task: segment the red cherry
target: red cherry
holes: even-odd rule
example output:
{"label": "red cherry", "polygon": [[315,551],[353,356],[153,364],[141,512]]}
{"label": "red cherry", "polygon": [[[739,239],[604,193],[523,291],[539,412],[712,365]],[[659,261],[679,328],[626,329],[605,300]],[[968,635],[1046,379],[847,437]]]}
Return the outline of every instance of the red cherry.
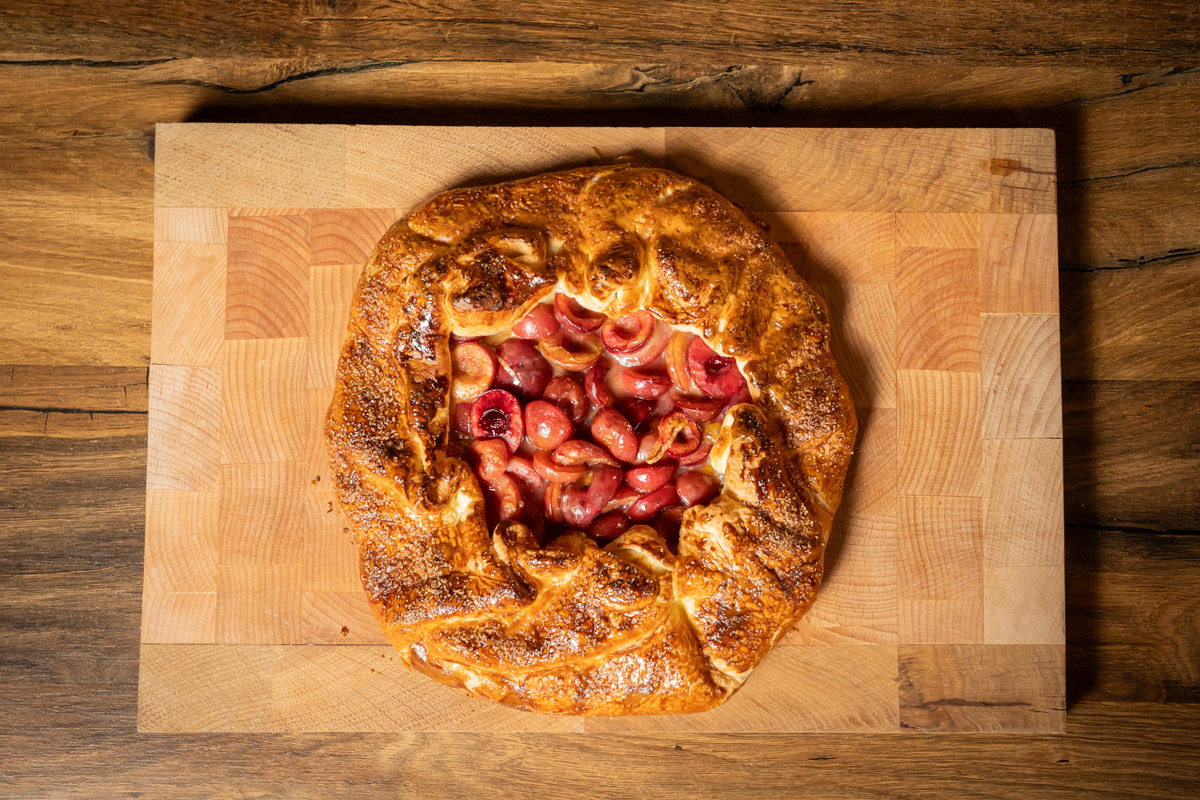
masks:
{"label": "red cherry", "polygon": [[604,450],[595,444],[581,440],[570,440],[561,445],[553,451],[552,460],[557,464],[566,466],[589,465],[604,465],[614,467],[618,466],[618,462]]}
{"label": "red cherry", "polygon": [[679,458],[689,455],[699,448],[703,438],[703,433],[698,424],[681,412],[675,410],[661,419],[658,428],[658,442],[653,451],[647,458],[648,463],[655,463],[664,457]]}
{"label": "red cherry", "polygon": [[597,516],[613,496],[620,484],[622,475],[618,468],[604,466],[596,469],[592,472],[590,485],[585,489],[572,486],[567,487],[563,495],[563,516],[566,524],[580,528],[586,528]]}
{"label": "red cherry", "polygon": [[505,472],[510,456],[507,444],[500,438],[493,439],[477,439],[471,442],[469,448],[476,462],[475,470],[480,479],[484,481],[494,481]]}
{"label": "red cherry", "polygon": [[615,402],[615,397],[607,384],[607,374],[609,370],[609,365],[603,361],[599,361],[585,372],[584,385],[587,396],[596,407],[612,407]]}
{"label": "red cherry", "polygon": [[505,390],[495,389],[485,393],[475,400],[472,406],[471,433],[476,438],[501,438],[507,444],[511,453],[517,450],[524,435],[524,429],[520,405],[515,396]]}
{"label": "red cherry", "polygon": [[647,340],[640,346],[628,352],[614,352],[612,358],[623,366],[630,367],[642,366],[648,364],[658,358],[667,346],[671,336],[671,329],[656,322],[651,334]]}
{"label": "red cherry", "polygon": [[473,400],[489,388],[495,376],[496,368],[495,356],[480,342],[468,342],[454,346],[451,352],[452,360],[452,392],[455,399],[462,401]]}
{"label": "red cherry", "polygon": [[670,482],[675,473],[676,467],[674,462],[661,462],[657,464],[635,467],[626,471],[624,477],[625,483],[640,493],[644,494],[655,491]]}
{"label": "red cherry", "polygon": [[543,394],[543,399],[557,406],[564,411],[574,424],[582,423],[586,417],[589,409],[585,392],[576,380],[567,376],[558,376],[551,380]]}
{"label": "red cherry", "polygon": [[724,410],[727,411],[736,405],[743,403],[752,403],[753,399],[747,384],[743,382],[739,390],[730,398],[725,406]]}
{"label": "red cherry", "polygon": [[560,323],[569,330],[579,333],[585,333],[593,331],[600,327],[607,317],[603,313],[592,311],[585,308],[572,298],[567,295],[560,293],[555,295],[554,302],[554,313]]}
{"label": "red cherry", "polygon": [[704,394],[717,398],[729,398],[736,394],[745,381],[734,359],[720,356],[707,345],[701,337],[697,336],[689,344],[686,351],[687,371],[697,386]]}
{"label": "red cherry", "polygon": [[545,516],[548,520],[560,524],[564,522],[562,503],[564,488],[564,483],[552,482],[547,485],[543,501],[545,512]]}
{"label": "red cherry", "polygon": [[604,513],[618,511],[623,512],[627,511],[630,506],[639,499],[642,495],[630,486],[623,484],[616,490],[614,495],[606,505],[603,510]]}
{"label": "red cherry", "polygon": [[451,427],[454,433],[464,436],[471,436],[471,431],[472,409],[473,403],[469,401],[455,403],[451,411]]}
{"label": "red cherry", "polygon": [[672,390],[670,398],[676,408],[698,423],[705,424],[714,421],[724,409],[726,404],[723,400],[712,398],[698,398],[681,395]]}
{"label": "red cherry", "polygon": [[584,465],[569,465],[559,464],[554,461],[548,451],[538,450],[533,454],[532,463],[537,474],[543,479],[552,483],[563,483],[573,481],[583,476],[586,471]]}
{"label": "red cherry", "polygon": [[617,408],[630,422],[636,428],[646,421],[653,412],[656,406],[654,402],[644,399],[630,397],[617,403]]}
{"label": "red cherry", "polygon": [[594,440],[605,447],[616,458],[627,463],[633,463],[637,456],[638,438],[629,422],[619,411],[609,408],[598,411],[590,427],[590,432]]}
{"label": "red cherry", "polygon": [[541,498],[546,482],[537,472],[530,458],[518,454],[511,457],[505,470],[514,477],[522,487],[524,496]]}
{"label": "red cherry", "polygon": [[679,462],[681,466],[697,466],[707,461],[713,446],[713,442],[708,436],[704,436],[700,444],[695,451],[685,456],[680,457]]}
{"label": "red cherry", "polygon": [[623,384],[630,393],[637,397],[651,399],[659,397],[671,387],[671,380],[667,375],[635,369],[626,369],[620,373]]}
{"label": "red cherry", "polygon": [[688,507],[706,503],[716,497],[720,490],[719,484],[716,478],[712,475],[697,471],[686,471],[679,474],[676,480],[676,486],[680,500],[684,506]]}
{"label": "red cherry", "polygon": [[626,515],[618,512],[602,514],[594,519],[587,529],[588,534],[601,543],[606,543],[614,539],[630,527],[631,521]]}
{"label": "red cherry", "polygon": [[543,400],[535,400],[528,403],[524,410],[525,433],[529,440],[535,447],[547,450],[552,450],[570,439],[574,431],[574,426],[565,412],[557,406]]}
{"label": "red cherry", "polygon": [[603,350],[598,337],[592,335],[572,336],[561,333],[539,341],[538,346],[547,359],[552,363],[568,371],[580,372],[588,369],[600,360]]}
{"label": "red cherry", "polygon": [[509,475],[501,473],[495,481],[485,482],[483,486],[486,504],[491,518],[501,521],[514,519],[519,515],[524,505],[524,501],[521,492],[514,479]]}
{"label": "red cherry", "polygon": [[521,339],[507,339],[497,347],[496,354],[498,365],[495,382],[498,387],[507,389],[526,399],[536,398],[542,395],[553,375],[552,367],[532,343]]}
{"label": "red cherry", "polygon": [[636,522],[644,522],[650,519],[662,509],[678,502],[678,494],[674,484],[668,484],[647,494],[631,505],[627,513],[630,519]]}
{"label": "red cherry", "polygon": [[535,340],[545,338],[554,334],[559,330],[560,325],[556,317],[552,306],[547,304],[539,304],[532,309],[526,317],[517,322],[513,329],[513,335],[519,338]]}
{"label": "red cherry", "polygon": [[699,391],[687,369],[687,349],[694,335],[683,331],[673,332],[665,350],[665,357],[669,373],[678,391],[687,394]]}
{"label": "red cherry", "polygon": [[601,341],[606,349],[613,353],[626,353],[639,349],[649,340],[655,329],[656,321],[649,312],[641,310],[629,315],[606,320],[601,327],[600,332]]}
{"label": "red cherry", "polygon": [[639,436],[639,443],[635,463],[640,464],[647,463],[650,456],[654,454],[659,445],[659,437],[657,429],[653,429]]}

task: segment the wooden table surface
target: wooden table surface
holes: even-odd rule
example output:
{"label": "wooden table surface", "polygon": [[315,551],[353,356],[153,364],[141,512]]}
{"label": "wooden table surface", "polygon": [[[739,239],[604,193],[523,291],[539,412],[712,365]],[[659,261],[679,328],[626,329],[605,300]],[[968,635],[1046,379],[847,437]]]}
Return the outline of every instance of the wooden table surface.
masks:
{"label": "wooden table surface", "polygon": [[[605,3],[601,14],[582,4],[266,0],[253,4],[136,0],[46,1],[0,5],[0,726],[0,797],[213,796],[673,796],[854,795],[1195,796],[1200,790],[1200,535],[1200,70],[1186,67],[1200,54],[1200,9],[1192,2],[905,3],[876,7],[859,2]],[[139,735],[135,728],[145,486],[155,122],[187,120],[423,124],[1030,126],[1054,128],[1058,147],[1066,504],[1068,715],[1065,736],[381,734],[261,735]]]}

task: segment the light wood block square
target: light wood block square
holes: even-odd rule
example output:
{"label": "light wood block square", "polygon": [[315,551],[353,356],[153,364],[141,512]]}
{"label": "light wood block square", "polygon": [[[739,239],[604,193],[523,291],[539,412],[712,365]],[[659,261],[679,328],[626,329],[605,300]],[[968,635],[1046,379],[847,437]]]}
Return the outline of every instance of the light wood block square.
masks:
{"label": "light wood block square", "polygon": [[250,732],[275,730],[270,714],[270,696],[271,678],[278,655],[272,648],[228,648],[210,646],[171,646],[143,643],[139,657],[139,691],[138,730],[143,733],[179,733],[198,729],[216,732]]}
{"label": "light wood block square", "polygon": [[982,501],[978,498],[901,496],[900,502],[898,550],[900,595],[907,598],[934,599],[979,599],[983,570],[983,520]]}
{"label": "light wood block square", "polygon": [[302,590],[302,567],[298,564],[259,565],[255,564],[235,564],[218,566],[217,618],[216,639],[217,644],[298,644],[302,642],[301,612]]}
{"label": "light wood block square", "polygon": [[836,517],[825,557],[824,589],[798,629],[780,640],[784,644],[806,644],[820,642],[831,644],[849,644],[854,642],[884,644],[896,642],[897,624],[897,528],[894,516],[866,518],[843,515]]}
{"label": "light wood block square", "polygon": [[147,494],[144,590],[145,595],[172,593],[216,592],[217,534],[219,519],[219,494],[215,492],[186,492],[166,490],[149,490]]}
{"label": "light wood block square", "polygon": [[307,644],[345,644],[349,645],[366,644],[388,644],[361,586],[352,591],[305,591],[302,597],[301,618],[303,641]]}
{"label": "light wood block square", "polygon": [[240,206],[324,208],[345,206],[345,144],[349,127],[330,125],[212,125],[159,123],[155,129],[155,205],[159,207],[194,207],[227,208]]}
{"label": "light wood block square", "polygon": [[1006,732],[1062,733],[1065,713],[1065,648],[1060,645],[901,645],[899,649],[900,703],[901,728],[912,731],[1000,733]]}
{"label": "light wood block square", "polygon": [[306,517],[302,564],[303,568],[303,583],[305,591],[344,592],[362,593],[362,584],[359,572],[359,554],[345,520],[336,505],[336,497],[332,490],[305,492],[303,507]]}
{"label": "light wood block square", "polygon": [[404,214],[396,209],[386,208],[382,209],[328,209],[310,212],[306,215],[310,229],[311,255],[311,266],[348,265],[362,266],[369,260],[376,244],[391,225]]}
{"label": "light wood block square", "polygon": [[991,644],[1063,644],[1065,640],[1064,573],[1062,566],[1038,566],[992,567],[984,568],[984,642]]}
{"label": "light wood block square", "polygon": [[1052,214],[1005,214],[983,216],[979,254],[983,312],[1030,314],[1055,314],[1059,312],[1057,234],[1056,217]]}
{"label": "light wood block square", "polygon": [[856,284],[818,284],[812,287],[828,304],[833,331],[832,348],[839,369],[848,382],[856,406],[886,408],[895,408],[895,367],[896,315],[892,294],[889,286]]}
{"label": "light wood block square", "polygon": [[304,457],[306,437],[310,429],[305,388],[308,362],[307,339],[249,339],[226,341],[224,350],[222,402],[224,411],[221,426],[221,463],[300,461]]}
{"label": "light wood block square", "polygon": [[907,248],[900,253],[894,290],[897,323],[896,356],[897,368],[978,373],[980,365],[980,333],[978,269],[975,251],[962,249]]}
{"label": "light wood block square", "polygon": [[149,419],[147,439],[147,489],[173,489],[199,491],[217,491],[219,478],[221,407],[221,372],[216,369],[168,365],[151,365],[149,372]]}
{"label": "light wood block square", "polygon": [[585,165],[598,159],[605,163],[624,155],[636,156],[639,163],[663,163],[664,135],[662,128],[443,128],[416,126],[389,127],[359,126],[349,129],[346,148],[348,206],[366,208],[412,208],[448,188],[463,185],[480,185],[531,175],[545,170]]}
{"label": "light wood block square", "polygon": [[154,213],[154,239],[156,243],[203,243],[221,245],[226,244],[228,215],[223,208],[178,208],[156,207]]}
{"label": "light wood block square", "polygon": [[894,519],[897,512],[897,414],[895,410],[883,408],[868,408],[858,410],[859,432],[855,447],[855,455],[849,469],[844,487],[843,501],[838,514],[850,516],[887,516]]}
{"label": "light wood block square", "polygon": [[902,370],[898,372],[898,491],[902,494],[960,496],[980,496],[982,452],[979,375],[973,373]]}
{"label": "light wood block square", "polygon": [[219,362],[224,335],[225,311],[226,252],[224,246],[214,244],[167,243],[154,245],[153,317],[155,321],[151,347],[151,358],[154,363],[206,367],[216,366]]}
{"label": "light wood block square", "polygon": [[583,732],[584,720],[574,717],[523,713],[499,704],[482,704],[460,691],[435,683],[405,667],[390,647],[361,645],[352,647],[322,646],[279,648],[270,677],[271,718],[274,729],[296,732],[430,730],[509,732],[516,731]]}
{"label": "light wood block square", "polygon": [[894,281],[897,255],[896,230],[896,214],[882,212],[788,212],[776,213],[758,212],[754,216],[769,225],[769,234],[772,240],[779,243],[805,280],[811,283],[846,285],[854,284],[889,285]]}
{"label": "light wood block square", "polygon": [[896,215],[897,231],[897,246],[902,250],[910,248],[960,249],[975,250],[979,248],[982,215],[945,213],[941,214],[920,214],[902,213]]}
{"label": "light wood block square", "polygon": [[208,644],[216,641],[216,611],[217,591],[203,592],[144,592],[141,634],[141,642],[146,643],[177,644]]}
{"label": "light wood block square", "polygon": [[309,219],[303,215],[281,215],[277,216],[232,216],[229,221],[228,258],[225,304],[225,339],[265,339],[302,337],[307,333],[309,265],[311,258]]}
{"label": "light wood block square", "polygon": [[221,473],[220,513],[218,543],[220,565],[248,565],[297,564],[302,562],[305,541],[308,537],[309,517],[305,510],[303,481],[306,473],[302,463],[278,463],[222,465]]}
{"label": "light wood block square", "polygon": [[945,141],[945,132],[937,129],[888,129],[885,136],[873,129],[689,128],[666,130],[668,166],[705,181],[750,211],[856,211],[963,212],[1055,211],[1055,193],[1053,132],[1037,131],[1033,137],[1014,131],[960,129],[953,132],[953,147]]}
{"label": "light wood block square", "polygon": [[983,431],[985,438],[1056,438],[1062,436],[1061,379],[1059,348],[1059,321],[1057,315],[983,315],[982,320],[982,347]]}
{"label": "light wood block square", "polygon": [[984,604],[983,597],[944,599],[902,597],[898,601],[898,638],[901,643],[953,643],[982,641],[984,633]]}
{"label": "light wood block square", "polygon": [[[493,128],[181,125],[157,129],[154,318],[151,358],[146,557],[138,725],[146,731],[556,731],[560,732],[1053,731],[1062,727],[1062,455],[1057,342],[1053,135],[1043,131],[946,130]],[[830,307],[833,351],[852,388],[860,422],[859,438],[825,560],[825,579],[813,610],[771,652],[738,695],[716,712],[682,717],[594,720],[527,714],[469,697],[408,670],[384,640],[362,591],[357,550],[334,499],[321,433],[355,284],[380,234],[416,204],[451,186],[517,177],[560,166],[604,162],[625,153],[708,180],[751,211]]]}
{"label": "light wood block square", "polygon": [[[587,732],[704,732],[708,731],[761,732],[796,730],[897,731],[899,718],[895,645],[775,647],[756,668],[754,677],[730,701],[711,711],[695,715],[589,718],[583,723]],[[795,697],[806,697],[806,703],[794,703]]]}
{"label": "light wood block square", "polygon": [[984,501],[984,565],[1002,567],[1033,566],[1053,566],[1061,568],[1063,564],[1063,445],[1060,439],[1013,439],[984,441],[984,472],[988,495]]}
{"label": "light wood block square", "polygon": [[345,335],[355,288],[363,270],[363,264],[313,266],[310,272],[309,285],[308,335],[309,341],[308,388],[331,388],[335,386],[336,369]]}

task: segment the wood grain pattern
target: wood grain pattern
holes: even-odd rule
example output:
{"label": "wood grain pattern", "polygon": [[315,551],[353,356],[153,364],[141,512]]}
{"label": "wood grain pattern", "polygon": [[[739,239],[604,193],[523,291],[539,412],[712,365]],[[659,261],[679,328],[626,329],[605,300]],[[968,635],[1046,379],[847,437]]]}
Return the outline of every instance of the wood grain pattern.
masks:
{"label": "wood grain pattern", "polygon": [[982,456],[979,373],[902,370],[897,373],[898,435],[898,491],[903,494],[922,495],[981,496],[981,460]]}
{"label": "wood grain pattern", "polygon": [[[320,131],[319,142],[345,144],[317,166],[305,162],[315,145],[295,142],[307,129],[255,128],[240,147],[228,130],[175,126],[160,149],[161,202],[196,201],[200,177],[207,197],[226,201],[224,228],[202,207],[178,207],[160,226],[168,235],[207,238],[224,229],[227,241],[164,244],[224,268],[224,327],[218,363],[220,408],[197,423],[218,431],[216,533],[197,540],[194,520],[179,525],[179,553],[162,546],[171,517],[156,510],[146,552],[146,613],[161,617],[146,624],[145,647],[157,649],[142,670],[161,671],[141,683],[142,727],[160,731],[191,724],[223,730],[392,730],[436,728],[492,729],[492,710],[469,701],[452,718],[415,711],[445,694],[411,673],[369,704],[347,697],[377,680],[362,673],[361,647],[383,642],[355,575],[357,555],[328,485],[320,430],[355,281],[376,239],[400,211],[448,184],[501,178],[522,165],[535,169],[633,153],[651,163],[692,158],[701,150],[754,167],[753,190],[772,203],[761,216],[829,303],[836,349],[860,410],[863,437],[826,556],[826,583],[817,604],[729,705],[701,717],[561,722],[507,712],[498,718],[511,730],[670,731],[900,730],[897,643],[962,645],[1062,643],[1062,565],[1050,549],[1063,535],[1052,501],[1026,505],[1025,519],[987,510],[994,483],[999,504],[1024,491],[1052,497],[1054,451],[1040,452],[1040,473],[1013,479],[1021,438],[997,438],[984,455],[984,414],[994,415],[993,437],[1047,435],[1042,396],[1052,396],[1058,351],[1043,345],[1058,316],[981,314],[981,258],[992,207],[1044,210],[1048,171],[1024,187],[1002,181],[1018,169],[965,158],[986,150],[995,160],[1044,159],[1045,139],[1023,131],[922,131],[646,129],[358,128]],[[266,658],[272,678],[225,687],[226,703],[237,705],[222,723],[167,692],[179,662],[162,649],[208,642],[215,680],[238,683],[236,661]],[[322,195],[334,208],[307,208],[321,179],[340,168],[340,196]],[[838,197],[796,191],[796,187],[834,174],[847,181]],[[1025,266],[1026,248],[1008,247],[1006,268],[1038,276],[1052,265]],[[269,170],[272,202],[239,185]],[[164,494],[159,502],[211,504],[209,484],[202,499]],[[912,164],[913,175],[891,182],[879,171]],[[195,267],[179,258],[168,262],[168,281]],[[323,685],[320,699],[299,692],[309,681]],[[809,172],[797,178],[789,164],[803,158]],[[984,561],[989,540],[995,551],[1016,554]],[[295,181],[279,173],[284,163],[294,163]],[[163,722],[163,706],[186,718]],[[225,163],[221,175],[200,160]],[[178,680],[198,680],[190,665]],[[169,562],[197,558],[187,570]],[[354,199],[375,207],[339,207]]]}
{"label": "wood grain pattern", "polygon": [[1062,436],[1061,407],[1061,370],[1059,364],[1059,324],[1057,315],[989,315],[982,317],[982,423],[984,438],[1055,438]]}
{"label": "wood grain pattern", "polygon": [[901,645],[900,650],[900,725],[907,730],[950,732],[1027,732],[1054,733],[1062,731],[1065,712],[1064,651],[1063,646]]}
{"label": "wood grain pattern", "polygon": [[152,489],[174,489],[200,491],[217,491],[219,482],[217,455],[220,447],[222,373],[219,369],[165,365],[152,365],[149,376],[149,405],[155,419],[149,424],[147,488]]}
{"label": "wood grain pattern", "polygon": [[[227,796],[381,797],[554,796],[624,797],[650,787],[662,797],[827,795],[840,797],[1067,796],[1175,798],[1196,795],[1200,638],[1195,635],[1200,538],[1184,533],[1200,521],[1199,306],[1189,301],[1200,278],[1196,249],[1199,71],[1168,65],[1193,62],[1195,3],[1055,6],[914,5],[906,22],[863,3],[764,9],[746,2],[718,27],[684,18],[677,27],[641,24],[639,15],[608,15],[595,32],[522,28],[530,15],[503,9],[508,23],[478,22],[462,41],[463,21],[414,10],[411,21],[333,21],[317,60],[299,53],[278,21],[196,16],[196,4],[124,2],[116,6],[57,2],[0,7],[6,60],[0,75],[13,87],[0,137],[5,235],[0,237],[0,310],[0,404],[42,419],[0,435],[0,563],[6,586],[0,621],[8,648],[0,663],[0,721],[7,733],[0,793],[18,797]],[[1065,737],[991,735],[895,737],[864,734],[567,736],[474,734],[140,735],[135,730],[145,470],[146,366],[150,353],[153,124],[190,119],[227,121],[641,124],[866,125],[1053,125],[1059,137],[1067,515],[1068,684],[1072,698]],[[374,56],[416,41],[439,60],[387,64]],[[541,58],[626,58],[626,63],[515,63],[536,53]],[[78,437],[42,436],[43,422],[69,419]],[[337,13],[353,17],[365,7],[339,0]],[[458,53],[492,62],[443,60]],[[802,15],[781,26],[772,13]]]}

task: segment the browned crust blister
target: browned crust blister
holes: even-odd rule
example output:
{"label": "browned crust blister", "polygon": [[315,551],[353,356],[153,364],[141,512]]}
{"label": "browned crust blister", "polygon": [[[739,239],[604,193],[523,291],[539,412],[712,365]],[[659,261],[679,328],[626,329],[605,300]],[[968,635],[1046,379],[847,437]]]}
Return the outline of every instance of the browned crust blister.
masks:
{"label": "browned crust blister", "polygon": [[[830,354],[827,310],[758,227],[731,203],[702,184],[668,171],[623,165],[563,171],[493,186],[453,190],[439,195],[395,224],[379,243],[358,287],[325,431],[338,495],[360,549],[364,585],[387,636],[408,663],[425,674],[498,702],[544,712],[601,715],[695,712],[721,704],[815,599],[826,541],[857,431],[851,398]],[[487,531],[481,489],[467,465],[446,455],[451,332],[480,335],[508,328],[562,285],[586,305],[616,316],[643,307],[669,323],[695,327],[718,352],[739,359],[757,403],[736,406],[726,419],[712,459],[726,474],[722,494],[710,504],[685,511],[676,555],[651,527],[638,525],[604,548],[577,531],[540,546],[524,525],[509,522]]]}

